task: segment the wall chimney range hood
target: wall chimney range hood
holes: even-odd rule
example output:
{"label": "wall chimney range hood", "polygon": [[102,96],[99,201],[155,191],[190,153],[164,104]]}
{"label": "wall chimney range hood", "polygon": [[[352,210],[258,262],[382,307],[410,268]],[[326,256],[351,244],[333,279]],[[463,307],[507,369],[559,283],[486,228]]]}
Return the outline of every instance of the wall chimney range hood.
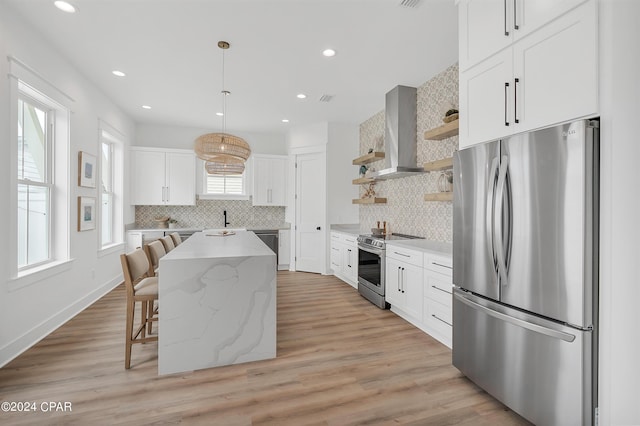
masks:
{"label": "wall chimney range hood", "polygon": [[397,86],[386,94],[385,111],[385,136],[384,140],[385,150],[385,165],[383,169],[373,173],[371,177],[377,180],[381,180],[405,177],[425,172],[422,167],[417,167],[417,88],[405,86]]}

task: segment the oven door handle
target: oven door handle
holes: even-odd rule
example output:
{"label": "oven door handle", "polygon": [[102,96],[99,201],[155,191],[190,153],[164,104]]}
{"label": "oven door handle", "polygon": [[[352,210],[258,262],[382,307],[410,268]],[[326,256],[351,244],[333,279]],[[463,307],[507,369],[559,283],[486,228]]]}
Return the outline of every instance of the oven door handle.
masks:
{"label": "oven door handle", "polygon": [[359,244],[357,245],[358,249],[376,255],[381,256],[384,254],[384,250],[377,249],[368,247],[365,247]]}

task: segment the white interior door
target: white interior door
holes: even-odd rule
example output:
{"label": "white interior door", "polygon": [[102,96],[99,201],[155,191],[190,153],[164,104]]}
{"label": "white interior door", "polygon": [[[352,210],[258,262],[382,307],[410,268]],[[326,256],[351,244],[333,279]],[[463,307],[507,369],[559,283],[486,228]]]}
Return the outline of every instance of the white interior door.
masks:
{"label": "white interior door", "polygon": [[321,273],[325,262],[326,208],[326,172],[325,167],[326,153],[313,153],[297,155],[296,182],[296,270],[310,272]]}

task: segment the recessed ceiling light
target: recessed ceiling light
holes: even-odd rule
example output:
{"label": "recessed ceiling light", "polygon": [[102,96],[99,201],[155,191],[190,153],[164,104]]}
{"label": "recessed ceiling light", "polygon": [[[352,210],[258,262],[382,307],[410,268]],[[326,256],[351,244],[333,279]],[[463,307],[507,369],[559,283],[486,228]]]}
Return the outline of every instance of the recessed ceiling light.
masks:
{"label": "recessed ceiling light", "polygon": [[221,112],[216,112],[216,115],[219,116],[223,116],[225,115]]}
{"label": "recessed ceiling light", "polygon": [[332,49],[327,49],[323,51],[322,54],[327,57],[331,57],[336,55],[336,51]]}
{"label": "recessed ceiling light", "polygon": [[147,105],[142,105],[142,108],[145,109],[150,110],[151,108],[151,106]]}
{"label": "recessed ceiling light", "polygon": [[289,123],[289,119],[282,119],[282,122],[285,123]]}
{"label": "recessed ceiling light", "polygon": [[301,99],[305,99],[307,96],[305,94],[301,93],[297,95],[297,98]]}
{"label": "recessed ceiling light", "polygon": [[65,12],[70,13],[74,13],[76,12],[76,8],[68,2],[60,0],[54,1],[54,5],[59,9]]}
{"label": "recessed ceiling light", "polygon": [[114,70],[113,72],[112,70],[112,74],[119,77],[123,77],[127,75],[123,72],[118,70]]}

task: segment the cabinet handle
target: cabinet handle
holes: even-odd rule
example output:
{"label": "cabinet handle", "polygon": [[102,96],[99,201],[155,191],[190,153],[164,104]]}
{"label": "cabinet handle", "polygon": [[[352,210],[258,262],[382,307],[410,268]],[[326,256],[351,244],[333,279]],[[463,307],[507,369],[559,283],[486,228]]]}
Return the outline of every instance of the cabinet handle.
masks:
{"label": "cabinet handle", "polygon": [[451,295],[452,293],[438,287],[434,285],[432,285],[432,288],[439,290],[448,294]]}
{"label": "cabinet handle", "polygon": [[509,36],[509,32],[507,26],[507,0],[504,0],[504,35],[508,37]]}
{"label": "cabinet handle", "polygon": [[517,111],[517,104],[518,106],[517,97],[517,89],[519,81],[519,78],[515,78],[514,81],[514,113],[515,123],[519,123],[519,121]]}
{"label": "cabinet handle", "polygon": [[405,269],[403,266],[402,271],[402,293],[405,293],[405,288],[404,284],[405,278]]}
{"label": "cabinet handle", "polygon": [[405,257],[409,258],[412,256],[402,253],[401,253],[394,251],[395,254]]}
{"label": "cabinet handle", "polygon": [[432,314],[432,317],[452,327],[452,326],[453,325],[448,322],[440,318],[434,314]]}
{"label": "cabinet handle", "polygon": [[401,277],[400,272],[401,274],[401,269],[402,268],[398,267],[398,271],[397,288],[400,293],[401,291],[400,285],[401,281]]}
{"label": "cabinet handle", "polygon": [[508,108],[508,93],[509,83],[507,82],[505,82],[504,97],[504,108],[505,122],[505,126],[509,126],[508,117],[507,106]]}
{"label": "cabinet handle", "polygon": [[430,262],[434,265],[447,268],[450,269],[452,269],[452,267],[447,265],[442,264],[435,262]]}
{"label": "cabinet handle", "polygon": [[169,202],[170,200],[170,187],[166,187],[166,202]]}
{"label": "cabinet handle", "polygon": [[516,10],[517,4],[517,0],[515,0],[513,1],[514,19],[514,28],[515,30],[519,30],[519,27],[517,23],[517,14]]}

